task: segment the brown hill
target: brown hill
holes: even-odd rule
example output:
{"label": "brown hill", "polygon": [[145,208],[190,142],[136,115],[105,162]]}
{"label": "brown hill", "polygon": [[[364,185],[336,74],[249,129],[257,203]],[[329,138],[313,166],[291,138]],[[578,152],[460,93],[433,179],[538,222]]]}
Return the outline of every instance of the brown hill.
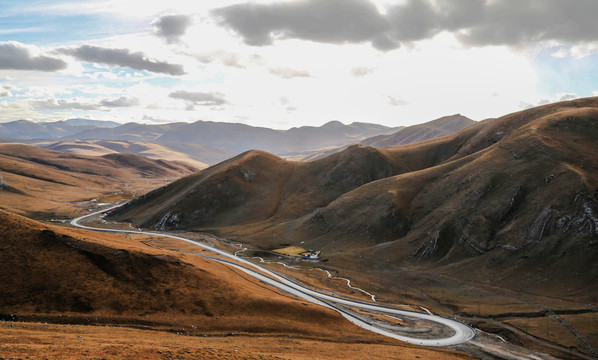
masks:
{"label": "brown hill", "polygon": [[[115,153],[134,154],[157,160],[182,161],[198,169],[206,168],[208,165],[200,161],[196,157],[192,157],[188,154],[173,150],[163,145],[150,142],[140,141],[95,140],[62,140],[58,141],[32,141],[30,144],[47,149],[52,150],[88,156],[100,156]],[[204,151],[200,155],[209,158],[209,154]]]}
{"label": "brown hill", "polygon": [[408,144],[445,136],[453,134],[475,124],[476,122],[460,114],[447,116],[431,121],[425,123],[407,127],[389,135],[380,135],[362,140],[360,144],[382,148],[397,145]]}
{"label": "brown hill", "polygon": [[424,261],[438,266],[478,258],[503,264],[515,262],[519,265],[544,263],[554,268],[558,276],[562,264],[580,256],[574,265],[590,276],[597,271],[587,267],[596,256],[598,213],[596,194],[598,187],[598,148],[597,144],[598,98],[589,98],[544,106],[476,124],[454,135],[421,143],[380,149],[356,146],[321,160],[304,163],[288,162],[263,152],[249,152],[183,179],[132,202],[116,217],[149,228],[210,230],[226,235],[249,235],[259,244],[267,247],[304,241],[306,245],[333,253],[340,247],[392,262],[416,264]]}
{"label": "brown hill", "polygon": [[[162,230],[175,229],[200,229],[206,227],[236,226],[263,222],[265,226],[307,215],[317,208],[324,207],[340,196],[369,182],[394,175],[425,168],[445,160],[451,153],[426,151],[426,146],[402,149],[377,149],[361,145],[354,145],[341,152],[321,160],[310,162],[291,162],[262,151],[249,151],[210,168],[179,180],[170,185],[140,197],[118,210],[120,219],[127,219],[144,226]],[[456,147],[450,144],[446,148]]]}
{"label": "brown hill", "polygon": [[331,322],[342,328],[352,328],[342,317],[328,310],[287,297],[248,281],[221,265],[193,256],[151,248],[139,242],[116,236],[49,226],[0,210],[0,247],[0,315],[6,319],[9,313],[13,318],[36,319],[48,319],[73,323],[134,323],[158,326],[176,326],[192,324],[204,331],[218,331],[297,332],[303,326],[317,332],[324,329],[323,324]]}
{"label": "brown hill", "polygon": [[2,198],[0,207],[35,217],[51,217],[68,215],[81,206],[84,201],[87,207],[92,199],[102,203],[104,198],[116,192],[128,191],[130,197],[136,192],[142,192],[163,184],[165,179],[176,179],[197,169],[184,163],[149,159],[144,157],[130,154],[114,154],[96,157],[71,154],[20,144],[0,144],[0,170],[5,186],[0,191]]}
{"label": "brown hill", "polygon": [[471,358],[465,354],[441,349],[426,349],[392,341],[356,327],[335,312],[294,298],[264,286],[259,282],[220,264],[189,254],[150,247],[136,240],[114,235],[46,225],[0,210],[0,317],[4,325],[0,331],[1,355],[19,357],[34,355],[76,359],[84,355],[115,358],[168,358],[174,349],[176,358],[279,359],[278,355],[300,359],[315,358],[335,358],[360,359],[365,351],[380,357],[399,359],[412,356],[437,360]]}

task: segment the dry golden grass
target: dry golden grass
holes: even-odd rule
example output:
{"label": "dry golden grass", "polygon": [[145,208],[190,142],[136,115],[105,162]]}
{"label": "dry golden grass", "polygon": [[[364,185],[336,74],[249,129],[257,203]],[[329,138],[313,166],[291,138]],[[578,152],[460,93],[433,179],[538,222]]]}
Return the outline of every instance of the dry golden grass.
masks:
{"label": "dry golden grass", "polygon": [[144,156],[151,159],[173,161],[182,161],[198,169],[208,168],[207,164],[189,157],[189,155],[170,149],[162,145],[155,143],[139,141],[98,140],[89,140],[73,140],[51,141],[37,141],[33,143],[34,145],[63,152],[87,156],[100,156],[115,153],[129,153]]}
{"label": "dry golden grass", "polygon": [[291,246],[283,248],[272,250],[275,252],[286,255],[296,257],[300,257],[302,252],[306,252],[306,249],[296,246]]}
{"label": "dry golden grass", "polygon": [[562,318],[580,332],[586,338],[588,342],[594,349],[598,349],[598,313],[594,312],[593,313],[570,315],[561,315]]}
{"label": "dry golden grass", "polygon": [[[0,211],[0,247],[0,313],[11,314],[26,323],[0,323],[0,357],[41,356],[65,359],[93,356],[115,358],[134,357],[138,358],[199,357],[252,359],[280,357],[294,359],[319,358],[335,358],[340,353],[345,359],[362,358],[363,354],[401,358],[408,356],[433,359],[468,358],[462,354],[443,350],[414,347],[379,336],[356,327],[334,312],[294,298],[268,287],[238,271],[193,255],[150,247],[131,238],[76,229],[46,225]],[[100,326],[96,325],[115,325],[141,327],[146,331]],[[35,321],[63,323],[67,326],[34,324]],[[190,336],[178,336],[163,331],[183,333]],[[71,324],[87,324],[96,326],[80,326]]]}
{"label": "dry golden grass", "polygon": [[548,316],[544,317],[519,319],[507,319],[502,321],[505,323],[510,324],[538,338],[547,340],[554,343],[567,347],[572,346],[582,351],[586,351],[586,350],[577,338],[566,329],[561,322],[554,317]]}
{"label": "dry golden grass", "polygon": [[77,210],[87,209],[97,203],[113,201],[119,199],[128,199],[153,189],[192,172],[194,168],[178,163],[156,161],[133,155],[110,155],[102,157],[83,156],[58,152],[21,144],[0,144],[0,169],[5,183],[23,193],[8,192],[0,190],[0,208],[37,218],[62,218],[75,215]]}
{"label": "dry golden grass", "polygon": [[431,360],[474,359],[462,353],[410,346],[353,342],[349,339],[336,341],[320,341],[303,337],[238,334],[231,336],[186,336],[168,332],[115,327],[41,324],[37,323],[15,323],[7,322],[0,325],[0,357],[9,358],[25,358],[23,357],[66,360],[87,358],[130,359],[243,359],[262,360],[285,359],[303,360],[322,359],[427,359]]}

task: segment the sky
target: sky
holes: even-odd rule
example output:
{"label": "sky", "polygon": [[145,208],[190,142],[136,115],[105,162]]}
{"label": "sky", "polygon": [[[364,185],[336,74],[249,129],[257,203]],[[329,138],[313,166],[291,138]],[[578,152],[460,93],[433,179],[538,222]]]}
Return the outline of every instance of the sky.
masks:
{"label": "sky", "polygon": [[330,121],[375,123],[391,126],[407,126],[458,113],[477,121],[552,102],[598,95],[598,0],[299,0],[257,1],[214,0],[190,1],[84,0],[72,1],[0,0],[0,123],[22,119],[40,122],[79,118],[155,124],[179,121],[192,122],[198,120],[232,122],[281,129],[307,125],[318,126]]}

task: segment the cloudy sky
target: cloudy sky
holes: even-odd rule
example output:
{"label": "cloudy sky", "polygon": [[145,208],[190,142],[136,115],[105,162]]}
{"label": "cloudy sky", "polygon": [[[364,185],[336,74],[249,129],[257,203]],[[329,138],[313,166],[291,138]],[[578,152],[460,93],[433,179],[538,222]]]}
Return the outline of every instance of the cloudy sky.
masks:
{"label": "cloudy sky", "polygon": [[499,116],[531,106],[561,100],[598,95],[598,0],[298,0],[260,1],[202,0],[136,1],[130,0],[26,1],[0,0],[0,122],[22,119],[49,121],[79,117],[123,122],[135,121],[149,123],[204,120],[236,122],[282,129],[304,125],[319,125],[332,120],[370,122],[394,126],[418,123],[458,112],[476,120]]}

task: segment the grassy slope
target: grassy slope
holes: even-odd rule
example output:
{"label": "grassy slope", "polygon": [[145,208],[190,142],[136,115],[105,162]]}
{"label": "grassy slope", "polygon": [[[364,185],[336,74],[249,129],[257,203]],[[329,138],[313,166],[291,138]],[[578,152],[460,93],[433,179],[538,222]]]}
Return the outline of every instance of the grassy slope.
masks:
{"label": "grassy slope", "polygon": [[127,322],[172,326],[194,323],[203,330],[214,330],[272,332],[280,331],[280,324],[289,324],[282,331],[302,333],[302,328],[330,334],[323,325],[332,323],[341,328],[350,327],[341,317],[330,311],[297,301],[249,281],[224,266],[200,258],[152,248],[132,240],[118,236],[45,225],[19,216],[0,211],[0,227],[2,251],[0,255],[0,313],[37,318],[51,317],[55,320],[58,314],[71,314],[72,321]]}
{"label": "grassy slope", "polygon": [[[123,358],[129,356],[140,358],[166,358],[174,352],[178,358],[266,358],[336,358],[340,353],[345,358],[362,358],[364,353],[398,359],[407,356],[435,359],[470,358],[455,352],[415,347],[388,340],[357,328],[332,311],[286,296],[223,266],[192,255],[153,248],[120,236],[46,225],[0,210],[0,315],[5,320],[15,319],[68,324],[84,324],[93,326],[58,326],[36,323],[11,323],[2,321],[0,329],[0,356],[57,356],[64,359],[79,358],[83,355]],[[146,330],[121,329],[122,325],[139,327]],[[120,326],[115,328],[97,325]]]}
{"label": "grassy slope", "polygon": [[128,184],[130,192],[142,192],[164,184],[166,179],[178,178],[197,169],[183,163],[150,159],[130,154],[112,154],[98,157],[70,154],[38,148],[33,146],[18,144],[0,144],[0,170],[6,183],[15,191],[0,191],[2,198],[1,207],[26,215],[36,217],[58,217],[71,214],[81,205],[76,203],[96,198],[100,201],[111,194],[122,191]]}
{"label": "grassy slope", "polygon": [[33,144],[40,147],[52,150],[87,156],[100,156],[113,153],[134,154],[154,159],[158,159],[170,161],[179,161],[184,162],[198,169],[206,168],[209,165],[194,158],[190,157],[190,155],[173,150],[163,145],[149,142],[139,141],[96,140],[63,140],[59,141],[42,141],[34,142]]}

